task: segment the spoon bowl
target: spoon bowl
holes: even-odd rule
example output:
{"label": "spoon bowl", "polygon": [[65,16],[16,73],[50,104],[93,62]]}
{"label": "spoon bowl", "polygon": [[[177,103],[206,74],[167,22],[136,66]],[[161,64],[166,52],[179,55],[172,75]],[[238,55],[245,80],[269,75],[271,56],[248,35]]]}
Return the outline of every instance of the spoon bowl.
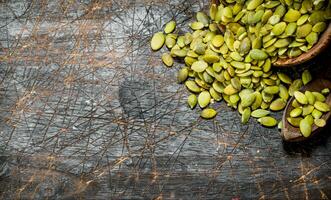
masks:
{"label": "spoon bowl", "polygon": [[[291,97],[284,111],[282,119],[283,125],[281,132],[282,139],[289,142],[297,142],[305,140],[310,138],[314,136],[324,128],[324,127],[320,128],[313,124],[312,128],[312,132],[310,136],[309,137],[305,137],[301,134],[300,129],[291,125],[287,120],[292,109],[294,109],[292,105],[292,103],[295,98]],[[323,89],[326,88],[330,88],[331,90],[331,81],[324,79],[317,79],[309,83],[300,89],[301,92],[305,92],[306,90],[319,92]],[[331,117],[331,112],[326,112],[328,113],[324,113],[321,117],[323,119],[328,123]],[[325,103],[327,103],[330,107],[331,105],[331,93],[330,93],[326,96],[326,100]]]}

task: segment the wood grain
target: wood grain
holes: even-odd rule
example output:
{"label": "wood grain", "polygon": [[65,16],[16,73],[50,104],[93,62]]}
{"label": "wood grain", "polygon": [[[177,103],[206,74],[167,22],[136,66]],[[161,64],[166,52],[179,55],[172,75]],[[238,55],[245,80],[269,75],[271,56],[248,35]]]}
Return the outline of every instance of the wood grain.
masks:
{"label": "wood grain", "polygon": [[[183,63],[176,62],[173,68],[165,68],[160,58],[165,49],[156,53],[151,51],[149,45],[151,36],[162,29],[164,24],[172,19],[178,21],[178,32],[186,32],[197,11],[208,8],[210,1],[165,0],[107,1],[16,0],[12,1],[1,1],[0,6],[0,199],[31,199],[35,200],[52,199],[235,199],[331,199],[330,164],[331,140],[329,127],[315,140],[297,144],[283,142],[276,128],[270,129],[261,126],[252,118],[247,125],[242,125],[240,115],[222,102],[211,105],[220,112],[215,119],[206,121],[199,118],[200,109],[190,110],[186,104],[187,92],[184,86],[176,83],[176,73]],[[322,76],[331,80],[330,53],[329,49],[299,69],[309,68],[315,78]],[[297,72],[286,69],[285,71],[298,79]],[[273,113],[274,118],[281,120],[281,113]]]}

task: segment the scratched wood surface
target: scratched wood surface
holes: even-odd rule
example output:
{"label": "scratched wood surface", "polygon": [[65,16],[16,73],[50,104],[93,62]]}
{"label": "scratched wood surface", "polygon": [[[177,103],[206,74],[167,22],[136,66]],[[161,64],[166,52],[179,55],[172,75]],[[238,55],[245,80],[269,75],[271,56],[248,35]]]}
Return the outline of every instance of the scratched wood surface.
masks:
{"label": "scratched wood surface", "polygon": [[[208,7],[208,1],[166,0],[132,0],[126,1],[64,0],[1,0],[0,5],[0,199],[331,199],[331,149],[330,128],[322,133],[320,139],[298,144],[286,144],[280,139],[278,130],[264,128],[251,119],[249,125],[241,125],[238,113],[228,108],[223,102],[212,105],[220,112],[214,120],[208,121],[199,119],[199,110],[189,110],[186,105],[187,92],[183,86],[176,83],[175,73],[182,64],[177,62],[171,70],[163,66],[160,59],[161,52],[153,53],[148,46],[151,35],[162,28],[163,24],[174,17],[178,22],[180,31],[185,31],[195,12]],[[330,79],[330,47],[324,54],[301,66],[299,72],[309,67],[315,77],[322,76]],[[281,113],[275,113],[276,118],[281,119]]]}

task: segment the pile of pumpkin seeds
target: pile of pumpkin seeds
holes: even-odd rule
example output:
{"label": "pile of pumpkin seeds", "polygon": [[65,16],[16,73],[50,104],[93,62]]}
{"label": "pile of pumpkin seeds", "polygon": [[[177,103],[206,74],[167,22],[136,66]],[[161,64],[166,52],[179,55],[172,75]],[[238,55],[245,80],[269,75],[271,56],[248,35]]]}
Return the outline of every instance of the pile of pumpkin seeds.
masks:
{"label": "pile of pumpkin seeds", "polygon": [[323,127],[326,125],[326,121],[322,117],[323,113],[326,113],[330,111],[330,106],[325,102],[326,98],[323,94],[327,95],[330,91],[327,87],[320,92],[312,91],[308,91],[308,90],[303,93],[299,91],[295,91],[294,94],[295,99],[293,100],[291,104],[293,108],[290,112],[289,116],[287,119],[288,123],[295,127],[299,127],[301,132],[304,137],[309,137],[312,131],[312,127],[314,124],[318,127]]}
{"label": "pile of pumpkin seeds", "polygon": [[[286,56],[293,57],[304,51],[308,50],[315,42],[310,42],[308,35],[313,32],[319,34],[326,28],[327,12],[323,9],[330,8],[330,3],[323,1],[314,1],[310,4],[303,0],[299,5],[297,1],[290,3],[281,1],[265,1],[260,0],[244,1],[229,0],[217,7],[214,3],[210,9],[210,17],[202,12],[196,12],[196,20],[189,25],[192,31],[182,35],[176,34],[176,21],[171,21],[166,24],[163,32],[155,33],[151,40],[151,47],[155,52],[165,46],[171,51],[162,54],[162,61],[168,67],[172,67],[174,63],[174,58],[183,60],[186,64],[179,70],[177,78],[179,83],[184,83],[186,87],[192,94],[187,97],[188,105],[192,110],[197,104],[202,108],[201,117],[207,119],[214,118],[218,112],[208,106],[214,102],[224,100],[229,106],[239,111],[242,123],[247,123],[251,117],[257,118],[263,126],[272,127],[277,125],[277,120],[270,116],[270,111],[280,111],[284,109],[289,98],[304,85],[312,80],[311,74],[306,69],[302,74],[302,78],[293,80],[289,75],[280,71],[276,72],[271,69],[273,63],[278,57],[282,58]],[[304,36],[300,36],[302,27],[307,24],[311,25],[310,31]],[[296,21],[303,16],[308,19],[301,19],[299,25]],[[300,16],[293,19],[293,12]],[[324,13],[322,17],[320,12]]]}

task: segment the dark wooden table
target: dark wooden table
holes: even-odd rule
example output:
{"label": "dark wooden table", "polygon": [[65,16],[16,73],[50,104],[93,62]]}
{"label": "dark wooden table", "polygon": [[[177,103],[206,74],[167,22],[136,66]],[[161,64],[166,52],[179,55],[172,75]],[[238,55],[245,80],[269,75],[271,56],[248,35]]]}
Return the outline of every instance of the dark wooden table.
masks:
{"label": "dark wooden table", "polygon": [[[177,19],[181,31],[188,31],[187,27],[195,12],[208,7],[208,1],[164,0],[135,0],[123,1],[83,0],[79,1],[43,0],[1,0],[0,8],[0,199],[331,199],[331,149],[330,128],[323,133],[319,139],[299,144],[287,144],[282,141],[276,128],[272,129],[262,128],[253,118],[248,125],[241,125],[239,114],[226,106],[224,102],[212,105],[220,111],[215,120],[207,121],[199,119],[199,109],[191,111],[186,104],[188,94],[183,86],[176,83],[176,72],[182,64],[178,63],[172,68],[163,67],[160,58],[161,52],[153,53],[149,47],[149,40],[154,32],[161,30],[163,24],[173,18]],[[311,62],[298,67],[299,72],[306,68],[311,69],[315,78],[319,76],[330,78],[330,48]],[[282,113],[275,113],[279,120]]]}

